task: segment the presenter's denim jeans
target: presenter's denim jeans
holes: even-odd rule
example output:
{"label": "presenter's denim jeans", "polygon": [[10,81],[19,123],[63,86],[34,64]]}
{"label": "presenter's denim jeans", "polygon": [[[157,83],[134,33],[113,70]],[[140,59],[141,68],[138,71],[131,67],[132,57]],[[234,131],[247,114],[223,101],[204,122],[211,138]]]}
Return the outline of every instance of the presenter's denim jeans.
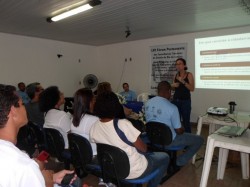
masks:
{"label": "presenter's denim jeans", "polygon": [[185,132],[191,133],[190,115],[191,113],[191,99],[186,100],[182,100],[176,99],[175,101],[174,99],[172,103],[176,105],[179,111],[180,116],[182,120],[184,128],[185,128]]}
{"label": "presenter's denim jeans", "polygon": [[185,146],[185,152],[184,152],[180,155],[177,158],[176,164],[179,166],[183,166],[187,164],[188,162],[196,153],[203,144],[204,140],[201,136],[189,133],[184,133],[180,135],[176,135],[176,136],[172,143],[168,146],[165,147],[167,148],[173,146]]}

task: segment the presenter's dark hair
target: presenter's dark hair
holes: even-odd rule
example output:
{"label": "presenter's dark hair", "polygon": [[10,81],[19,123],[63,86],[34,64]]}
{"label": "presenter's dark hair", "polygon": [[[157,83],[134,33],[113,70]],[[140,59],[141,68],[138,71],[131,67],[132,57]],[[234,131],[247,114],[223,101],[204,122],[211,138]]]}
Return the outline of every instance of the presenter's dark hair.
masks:
{"label": "presenter's dark hair", "polygon": [[20,99],[16,93],[15,94],[16,89],[14,86],[10,85],[6,85],[0,84],[0,128],[4,128],[4,127],[8,120],[8,116],[10,112],[12,106],[17,107],[19,107],[19,102],[18,104],[19,99]]}
{"label": "presenter's dark hair", "polygon": [[104,92],[97,96],[94,108],[94,113],[100,118],[114,118],[117,116],[119,116],[119,113],[121,105],[119,102],[118,98],[116,94],[112,92]]}
{"label": "presenter's dark hair", "polygon": [[81,120],[86,113],[90,113],[90,104],[93,99],[94,96],[92,90],[87,88],[83,88],[78,90],[77,90],[74,95],[73,115],[73,119],[72,122],[75,127],[78,127],[80,123]]}
{"label": "presenter's dark hair", "polygon": [[41,93],[39,97],[39,105],[41,112],[47,112],[51,109],[55,108],[55,106],[58,102],[60,99],[60,92],[57,86],[51,86],[49,87],[42,92]]}
{"label": "presenter's dark hair", "polygon": [[185,66],[184,70],[187,70],[188,69],[186,64],[186,60],[182,58],[179,58],[175,61],[177,62],[178,61],[182,61]]}

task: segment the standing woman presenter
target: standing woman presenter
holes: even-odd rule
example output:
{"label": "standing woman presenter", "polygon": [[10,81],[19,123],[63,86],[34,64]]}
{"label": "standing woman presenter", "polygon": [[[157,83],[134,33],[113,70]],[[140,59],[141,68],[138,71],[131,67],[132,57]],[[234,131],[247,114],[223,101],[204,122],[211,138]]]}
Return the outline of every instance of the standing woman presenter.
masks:
{"label": "standing woman presenter", "polygon": [[176,61],[176,65],[177,73],[174,78],[172,86],[174,88],[175,92],[173,98],[173,104],[175,104],[178,108],[180,116],[182,120],[183,125],[185,129],[185,132],[191,133],[190,115],[191,113],[191,94],[190,92],[194,91],[194,80],[193,75],[192,73],[187,71],[186,60],[182,58],[178,58]]}

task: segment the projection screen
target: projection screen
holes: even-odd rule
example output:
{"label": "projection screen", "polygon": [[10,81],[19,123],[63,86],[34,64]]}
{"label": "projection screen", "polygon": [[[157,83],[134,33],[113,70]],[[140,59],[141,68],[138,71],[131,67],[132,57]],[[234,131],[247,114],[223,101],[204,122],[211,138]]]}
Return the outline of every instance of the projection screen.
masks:
{"label": "projection screen", "polygon": [[246,90],[250,90],[250,33],[244,33],[246,34],[241,34],[221,36],[215,37],[201,38],[195,39],[195,88],[212,89],[227,89]]}

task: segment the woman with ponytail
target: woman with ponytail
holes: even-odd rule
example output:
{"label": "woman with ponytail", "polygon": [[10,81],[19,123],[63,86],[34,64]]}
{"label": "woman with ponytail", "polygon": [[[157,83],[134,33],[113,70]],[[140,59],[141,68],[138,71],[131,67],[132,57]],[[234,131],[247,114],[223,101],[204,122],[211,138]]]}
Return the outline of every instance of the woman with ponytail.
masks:
{"label": "woman with ponytail", "polygon": [[[95,98],[93,94],[92,90],[91,90],[87,88],[84,88],[77,90],[74,96],[73,116],[73,118],[71,126],[71,132],[74,133],[78,134],[84,137],[89,140],[89,133],[90,129],[92,126],[98,119],[96,116],[92,115]],[[91,142],[91,145],[93,152],[94,157],[97,153],[96,148],[96,144]]]}

